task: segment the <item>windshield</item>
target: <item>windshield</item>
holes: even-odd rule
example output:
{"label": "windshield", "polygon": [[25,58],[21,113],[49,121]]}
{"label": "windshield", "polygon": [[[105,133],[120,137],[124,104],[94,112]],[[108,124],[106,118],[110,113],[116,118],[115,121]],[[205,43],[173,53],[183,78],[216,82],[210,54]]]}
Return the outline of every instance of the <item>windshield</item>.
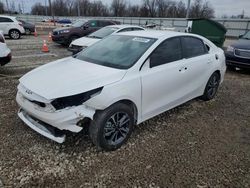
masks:
{"label": "windshield", "polygon": [[97,64],[114,68],[127,69],[136,63],[138,60],[146,51],[157,39],[132,36],[115,35],[111,35],[106,38],[102,40],[87,48],[83,51],[76,55],[75,58]]}
{"label": "windshield", "polygon": [[243,39],[247,39],[250,40],[250,31],[249,31],[242,36]]}
{"label": "windshield", "polygon": [[88,21],[86,20],[80,20],[82,21],[78,21],[73,24],[72,23],[72,27],[79,27],[84,26],[82,25]]}
{"label": "windshield", "polygon": [[101,39],[111,34],[117,30],[119,29],[115,27],[106,27],[104,28],[103,28],[89,35],[88,37],[93,38],[97,38]]}

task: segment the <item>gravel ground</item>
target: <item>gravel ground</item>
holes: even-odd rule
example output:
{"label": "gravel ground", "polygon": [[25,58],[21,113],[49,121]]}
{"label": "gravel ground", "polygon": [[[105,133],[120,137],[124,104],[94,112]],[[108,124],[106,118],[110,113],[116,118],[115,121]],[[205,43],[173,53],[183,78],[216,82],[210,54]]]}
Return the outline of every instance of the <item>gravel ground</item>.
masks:
{"label": "gravel ground", "polygon": [[36,38],[26,36],[21,40],[17,41],[9,40],[7,42],[12,50],[14,57],[12,62],[5,67],[1,67],[0,73],[16,77],[0,77],[0,187],[29,187],[33,186],[46,187],[196,187],[200,188],[213,187],[250,187],[250,81],[250,72],[242,71],[228,72],[216,98],[208,102],[204,102],[197,99],[156,117],[137,126],[130,140],[126,145],[114,152],[98,152],[91,142],[86,134],[69,135],[65,143],[60,145],[41,136],[34,132],[18,119],[17,114],[18,107],[15,101],[16,87],[19,82],[16,78],[35,67],[53,60],[69,55],[66,49],[54,44],[49,44],[51,52],[46,55],[40,53],[43,36]]}

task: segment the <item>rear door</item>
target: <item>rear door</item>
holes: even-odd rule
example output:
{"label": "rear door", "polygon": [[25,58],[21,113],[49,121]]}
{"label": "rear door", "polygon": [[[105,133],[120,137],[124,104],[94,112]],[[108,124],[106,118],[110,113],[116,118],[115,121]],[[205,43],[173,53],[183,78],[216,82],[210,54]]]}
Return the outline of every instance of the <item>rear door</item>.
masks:
{"label": "rear door", "polygon": [[0,17],[0,30],[2,30],[4,34],[4,35],[8,35],[8,33],[12,23],[14,23],[12,22],[14,21],[9,18],[4,17]]}
{"label": "rear door", "polygon": [[188,98],[192,98],[202,94],[204,86],[205,86],[207,82],[213,68],[212,64],[215,59],[213,54],[209,54],[207,49],[203,41],[200,39],[196,37],[188,36],[182,36],[181,39],[185,61],[184,60],[183,65],[181,68],[181,72],[185,78],[185,82],[184,87]]}

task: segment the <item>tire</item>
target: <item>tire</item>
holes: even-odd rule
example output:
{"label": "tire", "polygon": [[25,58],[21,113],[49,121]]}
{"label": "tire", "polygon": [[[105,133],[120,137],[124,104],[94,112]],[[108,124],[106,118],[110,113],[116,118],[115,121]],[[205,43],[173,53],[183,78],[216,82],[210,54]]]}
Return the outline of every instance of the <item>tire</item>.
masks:
{"label": "tire", "polygon": [[[112,151],[117,149],[121,147],[127,141],[131,134],[133,130],[134,126],[134,116],[132,110],[128,105],[120,103],[116,103],[103,111],[100,111],[95,114],[93,121],[91,121],[89,128],[89,135],[92,141],[97,147],[99,149],[107,151]],[[120,124],[119,120],[123,120],[121,124]]]}
{"label": "tire", "polygon": [[219,73],[215,72],[214,72],[209,79],[206,85],[206,86],[203,96],[201,98],[202,100],[207,101],[211,100],[216,96],[218,88],[220,84],[220,77]]}
{"label": "tire", "polygon": [[15,29],[13,29],[9,31],[9,36],[10,38],[15,40],[20,39],[21,35],[20,31]]}
{"label": "tire", "polygon": [[231,71],[235,71],[236,69],[236,67],[229,65],[227,65],[227,69]]}

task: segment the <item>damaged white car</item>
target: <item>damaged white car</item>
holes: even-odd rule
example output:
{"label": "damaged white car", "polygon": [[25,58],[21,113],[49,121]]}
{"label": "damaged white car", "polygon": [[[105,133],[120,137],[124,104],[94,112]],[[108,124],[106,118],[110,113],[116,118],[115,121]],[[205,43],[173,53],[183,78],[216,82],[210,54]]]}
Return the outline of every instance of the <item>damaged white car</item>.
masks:
{"label": "damaged white car", "polygon": [[226,69],[224,52],[206,39],[200,36],[182,33],[162,31],[134,31],[112,35],[72,57],[62,59],[40,67],[30,72],[21,78],[18,86],[17,101],[20,107],[18,115],[27,125],[39,133],[57,142],[61,143],[65,141],[65,131],[80,132],[87,123],[89,123],[89,134],[94,144],[103,150],[115,150],[127,141],[135,125],[199,96],[205,100],[213,99],[220,84],[223,80]]}

